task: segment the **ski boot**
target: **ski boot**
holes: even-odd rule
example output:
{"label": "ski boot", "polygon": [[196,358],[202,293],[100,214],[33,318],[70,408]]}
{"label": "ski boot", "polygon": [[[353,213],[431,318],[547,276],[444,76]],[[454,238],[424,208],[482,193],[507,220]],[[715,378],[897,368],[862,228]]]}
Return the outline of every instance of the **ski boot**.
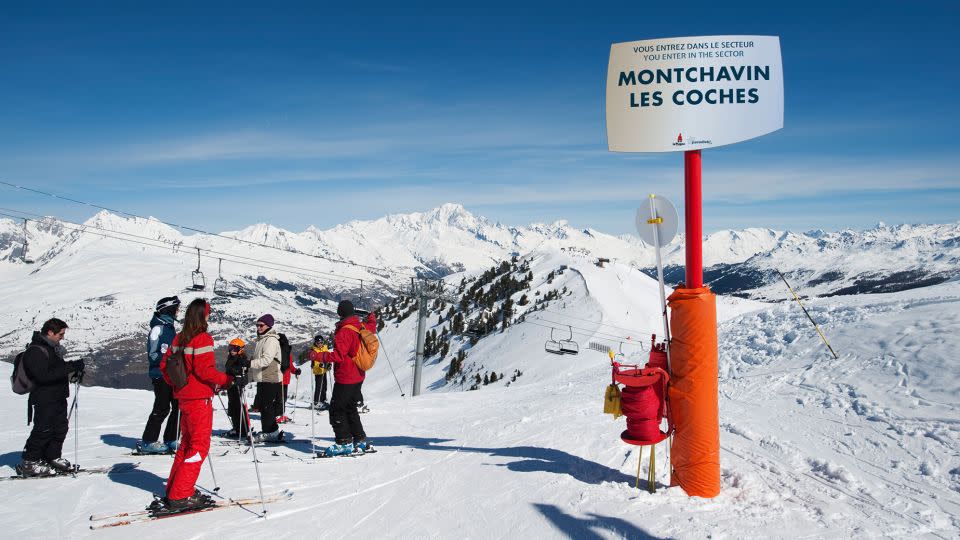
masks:
{"label": "ski boot", "polygon": [[354,441],[354,453],[363,454],[371,453],[375,453],[376,449],[369,443],[367,439],[364,439],[359,441]]}
{"label": "ski boot", "polygon": [[267,433],[260,432],[254,435],[253,439],[255,443],[278,443],[283,442],[283,438],[284,432],[279,429],[273,432]]}
{"label": "ski boot", "polygon": [[167,445],[158,441],[147,443],[144,441],[139,441],[136,446],[136,453],[143,454],[166,454],[171,453]]}
{"label": "ski boot", "polygon": [[78,466],[72,464],[63,457],[47,461],[47,464],[58,474],[72,474],[79,470]]}
{"label": "ski boot", "polygon": [[358,405],[358,412],[361,413],[369,413],[370,411],[369,407],[365,404],[362,403]]}
{"label": "ski boot", "polygon": [[152,516],[159,516],[199,510],[210,507],[215,506],[215,502],[210,496],[196,492],[192,496],[182,499],[171,500],[165,497],[155,497],[154,501],[146,508]]}
{"label": "ski boot", "polygon": [[170,441],[165,443],[167,448],[170,453],[176,453],[179,447],[179,441],[177,440],[173,440],[175,441]]}
{"label": "ski boot", "polygon": [[353,454],[355,450],[353,443],[348,443],[344,444],[334,444],[322,450],[318,453],[318,457],[324,458],[349,455]]}
{"label": "ski boot", "polygon": [[324,411],[329,409],[329,403],[325,401],[321,401],[317,403],[314,406],[317,411]]}
{"label": "ski boot", "polygon": [[16,467],[17,474],[23,477],[43,477],[54,476],[58,473],[50,465],[42,461],[36,460],[22,460]]}

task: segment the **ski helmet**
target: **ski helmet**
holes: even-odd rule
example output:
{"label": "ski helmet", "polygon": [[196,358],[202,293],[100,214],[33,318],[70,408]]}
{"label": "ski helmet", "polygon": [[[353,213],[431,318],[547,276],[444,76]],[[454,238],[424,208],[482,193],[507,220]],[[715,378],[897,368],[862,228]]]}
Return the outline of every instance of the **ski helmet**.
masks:
{"label": "ski helmet", "polygon": [[156,305],[155,311],[158,313],[163,313],[168,312],[172,314],[179,306],[181,302],[177,296],[173,296],[169,297],[165,297],[159,300]]}

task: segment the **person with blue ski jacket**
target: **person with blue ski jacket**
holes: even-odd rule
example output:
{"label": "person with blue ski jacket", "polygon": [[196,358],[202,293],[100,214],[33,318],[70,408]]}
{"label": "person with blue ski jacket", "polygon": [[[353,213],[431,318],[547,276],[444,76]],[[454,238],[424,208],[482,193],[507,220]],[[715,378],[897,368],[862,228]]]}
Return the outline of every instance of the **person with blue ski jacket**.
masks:
{"label": "person with blue ski jacket", "polygon": [[[156,309],[150,324],[150,330],[146,345],[149,364],[149,372],[154,392],[154,403],[142,436],[142,441],[137,444],[137,451],[144,453],[175,453],[178,443],[179,406],[173,395],[173,390],[164,380],[160,367],[162,358],[169,348],[176,334],[174,324],[181,300],[176,296],[163,298],[157,302]],[[167,422],[163,435],[163,443],[158,440],[165,417]]]}

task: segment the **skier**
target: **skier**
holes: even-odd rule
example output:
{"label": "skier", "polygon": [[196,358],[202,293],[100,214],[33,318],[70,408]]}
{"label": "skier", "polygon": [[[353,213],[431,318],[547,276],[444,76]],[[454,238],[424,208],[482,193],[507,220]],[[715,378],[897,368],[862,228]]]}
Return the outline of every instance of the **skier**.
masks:
{"label": "skier", "polygon": [[282,440],[282,434],[277,423],[277,417],[281,414],[282,406],[282,379],[280,367],[281,359],[281,351],[278,334],[273,328],[275,321],[273,315],[265,314],[256,321],[257,337],[257,342],[254,355],[250,363],[251,378],[259,383],[258,388],[258,395],[260,399],[261,431],[255,437],[256,442],[276,442]]}
{"label": "skier", "polygon": [[35,385],[28,397],[28,425],[33,419],[34,425],[22,453],[21,460],[16,469],[21,476],[49,476],[74,472],[74,466],[62,456],[62,446],[68,431],[67,399],[69,395],[69,384],[71,373],[76,381],[83,377],[84,360],[64,362],[65,350],[61,344],[68,326],[64,321],[53,317],[43,324],[40,330],[33,333],[31,342],[21,356],[20,362],[28,379]]}
{"label": "skier", "polygon": [[225,436],[232,439],[240,437],[246,438],[250,424],[248,413],[243,410],[241,395],[245,390],[247,382],[247,371],[251,365],[245,353],[245,342],[238,337],[230,341],[228,351],[228,357],[225,364],[225,370],[228,375],[234,376],[234,383],[228,390],[228,412],[233,427]]}
{"label": "skier", "polygon": [[328,382],[327,375],[330,365],[320,361],[320,355],[329,350],[321,335],[317,335],[314,339],[312,347],[308,351],[307,356],[311,362],[312,372],[315,378],[315,383],[313,401],[313,406],[320,411],[329,409],[329,405],[326,398]]}
{"label": "skier", "polygon": [[[209,452],[213,413],[212,396],[222,387],[229,387],[233,382],[233,377],[216,370],[213,338],[207,331],[210,306],[205,299],[197,298],[188,305],[181,330],[163,357],[160,368],[166,382],[174,388],[174,398],[178,400],[182,417],[181,440],[167,482],[165,498],[156,500],[149,509],[157,513],[190,510],[213,505],[212,498],[195,491],[195,484],[203,462]],[[178,389],[170,376],[171,355],[182,353],[186,371],[186,384]]]}
{"label": "skier", "polygon": [[335,444],[327,448],[324,453],[328,456],[340,455],[367,451],[369,447],[357,407],[365,374],[354,362],[353,358],[359,351],[361,345],[358,331],[361,324],[373,333],[376,329],[376,323],[373,313],[368,314],[364,323],[354,312],[354,306],[348,299],[339,303],[337,313],[341,320],[336,325],[333,351],[318,354],[321,363],[334,363],[334,386],[330,408],[330,422],[335,434]]}
{"label": "skier", "polygon": [[[157,303],[150,325],[151,329],[147,341],[147,348],[149,371],[154,393],[154,403],[142,436],[136,447],[137,453],[157,454],[175,452],[179,444],[177,440],[179,416],[178,402],[173,399],[173,390],[164,380],[160,370],[160,364],[175,335],[174,323],[181,302],[177,295],[160,299]],[[167,422],[163,435],[163,442],[158,441],[165,417]]]}

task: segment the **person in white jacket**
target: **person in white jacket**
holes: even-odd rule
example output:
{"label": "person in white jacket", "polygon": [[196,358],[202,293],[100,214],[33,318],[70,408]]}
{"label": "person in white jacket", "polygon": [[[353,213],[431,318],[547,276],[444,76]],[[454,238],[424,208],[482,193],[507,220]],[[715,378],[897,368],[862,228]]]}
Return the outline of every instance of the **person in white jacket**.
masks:
{"label": "person in white jacket", "polygon": [[281,349],[277,333],[273,328],[275,322],[273,316],[269,314],[265,314],[256,321],[257,332],[256,345],[254,354],[250,361],[250,380],[257,382],[260,405],[261,425],[262,431],[254,436],[257,442],[277,442],[283,439],[276,420],[282,410],[282,376],[280,367],[281,363]]}

